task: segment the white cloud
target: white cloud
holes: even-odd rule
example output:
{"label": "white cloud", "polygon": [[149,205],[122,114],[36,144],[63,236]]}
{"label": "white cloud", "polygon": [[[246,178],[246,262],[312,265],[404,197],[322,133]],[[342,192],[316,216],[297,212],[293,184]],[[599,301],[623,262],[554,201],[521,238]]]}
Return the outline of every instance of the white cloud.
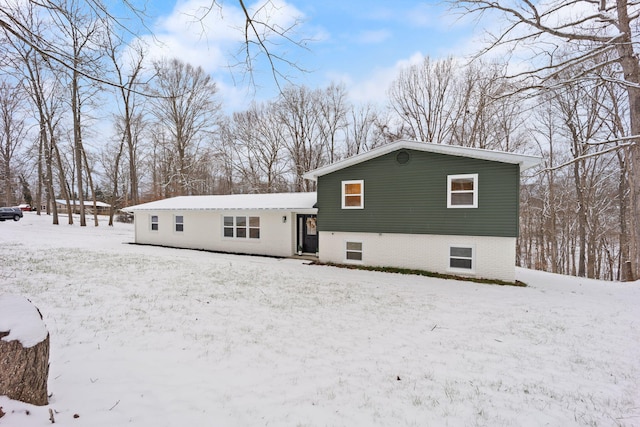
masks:
{"label": "white cloud", "polygon": [[[481,21],[473,21],[478,16],[455,16],[450,13],[439,16],[443,18],[431,23],[441,29],[448,27],[453,39],[458,40],[453,44],[444,42],[441,47],[431,46],[428,54],[434,59],[453,56],[463,62],[467,62],[489,45],[487,33],[500,34],[508,27],[509,23],[497,13],[489,14]],[[354,102],[372,102],[383,103],[388,99],[387,94],[390,85],[398,75],[400,70],[408,66],[420,63],[428,53],[424,52],[415,52],[409,57],[397,61],[390,67],[372,69],[367,75],[333,74],[333,78],[345,83]],[[517,46],[507,45],[494,47],[481,58],[487,61],[508,62],[508,73],[515,74],[531,68],[538,61],[548,59],[544,54],[545,50],[553,47],[552,43],[559,43],[549,37],[544,36],[537,38],[530,43],[521,43]],[[419,7],[414,10],[415,24],[429,25],[428,20],[434,17],[435,8]],[[563,10],[563,15],[556,20],[564,23],[570,18],[577,16],[584,16],[585,11],[573,9]],[[518,29],[513,35],[517,37],[525,36],[527,29],[523,27]]]}
{"label": "white cloud", "polygon": [[437,5],[425,3],[422,3],[409,10],[406,16],[406,20],[410,25],[418,27],[428,27],[438,23],[441,17],[441,7]]}
{"label": "white cloud", "polygon": [[372,102],[375,103],[384,103],[387,99],[387,91],[390,85],[398,75],[399,71],[411,65],[420,63],[424,60],[424,56],[421,52],[416,52],[408,58],[397,61],[393,66],[386,68],[377,68],[373,70],[371,74],[363,79],[354,80],[352,77],[342,76],[344,77],[340,80],[346,84],[353,102],[358,103]]}
{"label": "white cloud", "polygon": [[423,28],[431,27],[440,25],[445,9],[441,4],[435,4],[427,2],[422,2],[411,7],[405,7],[394,5],[389,6],[371,5],[370,9],[362,12],[363,17],[373,22],[380,22],[391,25],[396,25]]}
{"label": "white cloud", "polygon": [[[211,7],[212,2],[208,0],[188,0],[183,2],[178,2],[171,14],[158,20],[154,26],[154,36],[145,36],[145,42],[150,46],[149,57],[155,59],[162,57],[176,57],[195,66],[200,66],[209,73],[218,72],[229,65],[237,62],[233,57],[240,49],[244,40],[244,30],[245,18],[242,10],[231,2],[226,2],[220,7]],[[302,13],[293,6],[281,0],[261,0],[248,6],[250,13],[255,13],[256,19],[268,21],[275,28],[286,29],[302,19]],[[270,31],[263,28],[258,28],[268,36]],[[271,45],[271,49],[277,49],[277,45]]]}
{"label": "white cloud", "polygon": [[357,40],[358,42],[366,44],[376,44],[381,43],[389,39],[392,35],[390,31],[385,29],[380,30],[364,31],[358,35]]}

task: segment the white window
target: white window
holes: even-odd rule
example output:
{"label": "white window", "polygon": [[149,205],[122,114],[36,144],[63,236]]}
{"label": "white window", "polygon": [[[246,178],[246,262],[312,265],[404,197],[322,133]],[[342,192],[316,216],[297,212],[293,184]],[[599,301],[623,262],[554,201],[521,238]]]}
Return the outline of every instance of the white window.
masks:
{"label": "white window", "polygon": [[364,209],[364,180],[351,180],[349,181],[342,181],[342,209]]}
{"label": "white window", "polygon": [[248,216],[223,216],[223,236],[230,238],[239,238],[260,239],[260,217],[254,216],[246,217]]}
{"label": "white window", "polygon": [[347,262],[362,261],[363,257],[362,242],[358,242],[346,241],[346,254],[345,258]]}
{"label": "white window", "polygon": [[449,248],[449,270],[454,271],[471,273],[475,271],[475,250],[473,246],[451,245]]}
{"label": "white window", "polygon": [[174,217],[175,227],[175,231],[178,232],[183,232],[184,230],[184,217],[181,215],[177,215],[175,216]]}
{"label": "white window", "polygon": [[260,218],[258,217],[249,217],[248,226],[249,224],[249,238],[254,239],[259,239],[260,237]]}
{"label": "white window", "polygon": [[152,231],[158,231],[159,227],[159,220],[157,215],[151,215],[150,222]]}
{"label": "white window", "polygon": [[448,175],[447,202],[447,208],[478,208],[478,174],[467,174],[465,175]]}

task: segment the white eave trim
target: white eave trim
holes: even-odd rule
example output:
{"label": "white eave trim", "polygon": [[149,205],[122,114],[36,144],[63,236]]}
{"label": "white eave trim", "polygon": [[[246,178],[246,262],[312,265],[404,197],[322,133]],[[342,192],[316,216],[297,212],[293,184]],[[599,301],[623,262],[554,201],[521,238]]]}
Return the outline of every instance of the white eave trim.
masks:
{"label": "white eave trim", "polygon": [[317,202],[317,196],[315,192],[305,193],[277,193],[255,194],[215,195],[187,196],[179,196],[127,207],[121,210],[128,212],[145,211],[226,211],[257,211],[296,212],[304,210],[313,210]]}
{"label": "white eave trim", "polygon": [[379,147],[373,149],[369,151],[305,173],[303,177],[308,180],[316,181],[318,177],[346,168],[389,153],[394,151],[403,149],[427,152],[493,161],[512,164],[520,164],[520,172],[536,166],[542,162],[542,158],[535,156],[518,154],[507,152],[440,144],[429,143],[405,140],[400,140],[395,142]]}
{"label": "white eave trim", "polygon": [[245,207],[232,208],[234,207],[214,208],[216,207],[210,208],[178,207],[129,207],[121,209],[126,212],[151,211],[278,211],[302,213],[310,213],[312,214],[317,212],[317,208],[302,207],[296,208],[287,208],[283,207],[273,208],[267,208],[253,207],[249,208]]}

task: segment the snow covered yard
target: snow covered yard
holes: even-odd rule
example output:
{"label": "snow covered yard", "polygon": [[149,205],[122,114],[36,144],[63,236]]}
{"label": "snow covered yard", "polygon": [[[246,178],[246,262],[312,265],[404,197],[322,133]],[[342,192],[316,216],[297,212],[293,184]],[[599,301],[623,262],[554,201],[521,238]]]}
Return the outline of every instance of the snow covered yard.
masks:
{"label": "snow covered yard", "polygon": [[50,406],[36,407],[0,397],[0,406],[6,414],[0,424],[13,427],[50,425],[48,408],[53,409],[57,426],[428,426],[542,426],[640,426],[640,283],[605,283],[519,269],[517,278],[529,284],[527,289],[309,265],[299,260],[239,256],[133,245],[133,225],[118,224],[114,227],[53,226],[49,217],[26,213],[22,221],[0,223],[0,292],[26,296],[41,310],[51,335]]}

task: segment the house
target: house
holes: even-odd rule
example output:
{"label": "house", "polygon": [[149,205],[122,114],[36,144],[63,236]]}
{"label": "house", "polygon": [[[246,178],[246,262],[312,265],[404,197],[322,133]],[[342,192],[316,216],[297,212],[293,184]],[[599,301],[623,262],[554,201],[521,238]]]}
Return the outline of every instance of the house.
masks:
{"label": "house", "polygon": [[287,257],[299,251],[316,255],[318,245],[316,227],[316,193],[279,193],[273,194],[221,195],[197,196],[181,196],[142,204],[123,209],[134,213],[135,235],[135,243],[226,252]]}
{"label": "house", "polygon": [[126,208],[135,214],[136,243],[150,244],[262,255],[290,256],[299,252],[317,254],[320,262],[406,268],[515,282],[515,250],[519,224],[519,184],[521,172],[540,163],[539,157],[463,147],[401,140],[306,173],[305,178],[317,182],[317,193],[300,193],[178,197]]}
{"label": "house", "polygon": [[[108,215],[111,205],[100,201],[96,201],[96,213],[99,215]],[[66,200],[62,199],[56,199],[55,201],[57,208],[58,212],[63,213],[67,213],[67,204]],[[84,203],[85,208],[85,212],[89,214],[93,214],[94,204],[93,200],[85,200]],[[80,214],[80,202],[77,200],[71,200],[70,202],[71,208],[74,214]],[[43,205],[43,210],[46,210],[46,206]]]}
{"label": "house", "polygon": [[426,270],[445,274],[464,275],[515,282],[515,249],[519,226],[519,192],[520,172],[540,163],[539,157],[456,146],[422,143],[402,140],[306,173],[305,178],[317,181],[319,259],[324,262],[344,263]]}

